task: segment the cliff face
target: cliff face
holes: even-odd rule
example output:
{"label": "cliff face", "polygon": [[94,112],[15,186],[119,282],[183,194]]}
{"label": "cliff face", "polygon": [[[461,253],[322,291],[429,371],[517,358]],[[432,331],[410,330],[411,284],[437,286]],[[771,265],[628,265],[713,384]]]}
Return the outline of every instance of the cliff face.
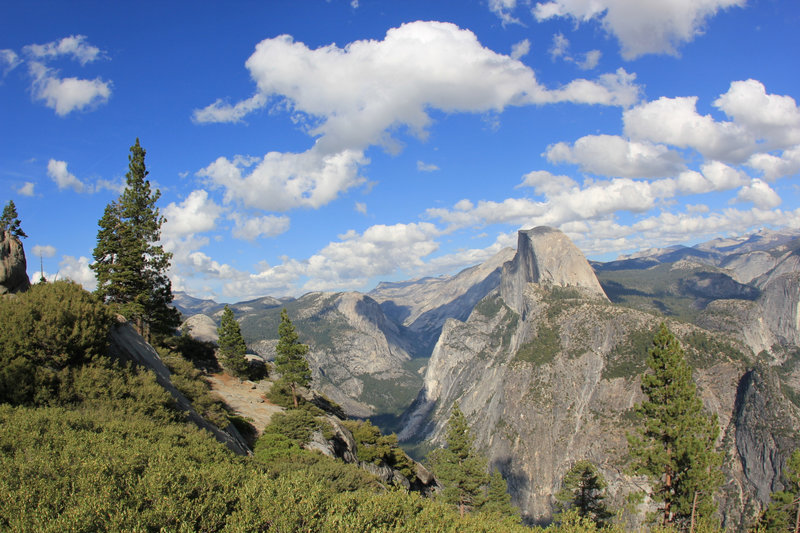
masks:
{"label": "cliff face", "polygon": [[30,286],[30,282],[27,274],[27,265],[24,250],[21,242],[7,231],[0,231],[0,295],[9,293],[13,294],[27,290]]}
{"label": "cliff face", "polygon": [[529,283],[578,288],[588,295],[605,299],[607,298],[590,265],[578,248],[560,231],[547,227],[538,227],[533,229],[519,232],[517,252],[513,259],[503,266],[501,282],[501,295],[506,303],[518,313],[523,314],[523,299],[524,287]]}
{"label": "cliff face", "polygon": [[[638,424],[632,406],[641,401],[640,378],[655,330],[664,317],[611,304],[595,285],[596,281],[555,231],[520,232],[520,247],[513,261],[505,265],[499,289],[488,294],[476,307],[465,322],[450,320],[445,324],[426,371],[422,390],[405,417],[400,438],[409,442],[430,439],[435,446],[443,443],[443,431],[453,402],[458,401],[477,438],[477,443],[506,477],[513,499],[532,521],[548,521],[564,473],[580,458],[595,462],[607,478],[612,499],[620,505],[627,494],[640,491],[646,481],[624,475],[627,447],[625,435]],[[690,324],[666,321],[685,347],[705,408],[718,415],[722,434],[718,445],[725,453],[726,488],[721,507],[728,525],[737,523],[765,501],[763,493],[777,482],[777,468],[793,445],[799,445],[797,407],[783,399],[779,386],[765,387],[746,370],[747,347],[734,339],[717,336]],[[756,412],[770,409],[771,422],[765,425]],[[774,436],[788,428],[796,429],[782,440]],[[561,258],[557,261],[545,259],[550,250]],[[756,467],[765,456],[771,458],[764,468]],[[758,302],[746,301],[745,306],[758,306]],[[767,367],[759,376],[775,372]]]}

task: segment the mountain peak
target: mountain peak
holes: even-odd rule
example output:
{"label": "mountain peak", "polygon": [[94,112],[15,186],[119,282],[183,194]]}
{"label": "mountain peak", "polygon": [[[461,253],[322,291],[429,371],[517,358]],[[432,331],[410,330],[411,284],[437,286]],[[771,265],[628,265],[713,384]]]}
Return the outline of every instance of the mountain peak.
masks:
{"label": "mountain peak", "polygon": [[584,289],[590,294],[607,298],[593,270],[583,254],[563,232],[554,228],[542,226],[531,229],[519,231],[517,252],[514,258],[503,266],[501,289],[503,298],[511,307],[519,312],[522,304],[522,293],[525,285],[529,283],[544,284]]}

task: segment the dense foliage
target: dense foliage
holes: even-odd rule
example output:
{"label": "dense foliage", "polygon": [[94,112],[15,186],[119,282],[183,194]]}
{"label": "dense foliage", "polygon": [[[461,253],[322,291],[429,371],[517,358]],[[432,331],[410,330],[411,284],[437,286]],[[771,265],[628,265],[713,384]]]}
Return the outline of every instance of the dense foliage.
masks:
{"label": "dense foliage", "polygon": [[0,232],[7,231],[14,237],[19,238],[26,238],[27,236],[21,228],[21,221],[19,220],[15,205],[12,199],[8,203],[4,208],[2,214],[0,217]]}
{"label": "dense foliage", "polygon": [[173,299],[171,283],[166,273],[169,268],[172,255],[159,244],[161,227],[165,220],[159,213],[156,203],[160,196],[160,191],[151,190],[145,163],[145,150],[141,147],[138,138],[130,150],[126,187],[119,199],[107,205],[98,224],[97,244],[93,252],[94,262],[90,265],[97,278],[97,294],[135,324],[138,331],[149,339],[151,334],[162,335],[171,334],[180,323],[180,314],[169,305]]}
{"label": "dense foliage", "polygon": [[240,327],[234,316],[233,312],[230,307],[226,305],[223,312],[218,329],[218,351],[221,364],[234,375],[243,379],[248,377],[249,364],[245,356],[247,348],[244,340],[242,336]]}
{"label": "dense foliage", "polygon": [[643,375],[641,387],[647,399],[636,407],[644,422],[636,434],[628,436],[633,472],[649,476],[652,486],[651,498],[663,503],[663,523],[688,524],[701,518],[709,521],[717,508],[712,497],[722,483],[722,474],[719,468],[722,460],[721,454],[715,451],[715,442],[719,433],[716,417],[709,417],[704,411],[692,377],[692,371],[677,340],[663,323],[654,338],[647,364],[650,371]]}
{"label": "dense foliage", "polygon": [[112,317],[107,308],[94,296],[71,281],[58,281],[54,283],[33,285],[30,290],[15,297],[0,299],[0,402],[8,402],[16,404],[43,404],[58,396],[60,384],[66,377],[65,370],[69,367],[76,367],[94,360],[106,352]]}
{"label": "dense foliage", "polygon": [[556,495],[557,507],[561,513],[573,508],[579,516],[586,518],[599,525],[604,525],[612,516],[605,504],[605,490],[607,485],[602,474],[595,465],[585,459],[576,462],[565,475],[562,482],[562,488]]}
{"label": "dense foliage", "polygon": [[276,349],[276,356],[275,363],[277,372],[281,374],[281,382],[287,385],[290,389],[294,408],[298,407],[298,387],[308,386],[311,382],[311,371],[305,356],[308,352],[308,346],[299,342],[299,337],[285,309],[281,313],[281,321],[279,327],[279,339]]}

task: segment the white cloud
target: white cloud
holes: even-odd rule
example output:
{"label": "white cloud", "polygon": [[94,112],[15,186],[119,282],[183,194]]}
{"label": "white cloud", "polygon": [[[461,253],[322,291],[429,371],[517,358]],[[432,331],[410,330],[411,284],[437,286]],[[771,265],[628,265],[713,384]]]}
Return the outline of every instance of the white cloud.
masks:
{"label": "white cloud", "polygon": [[264,106],[266,102],[266,98],[262,93],[258,93],[248,99],[240,102],[232,106],[219,99],[205,108],[193,111],[193,121],[197,123],[221,123],[230,122],[234,123],[239,122],[248,114]]}
{"label": "white cloud", "polygon": [[3,74],[6,74],[18,66],[21,62],[21,61],[17,53],[12,50],[8,49],[0,49],[0,66],[3,66]]}
{"label": "white cloud", "polygon": [[724,161],[740,162],[748,157],[755,147],[755,138],[740,125],[732,122],[717,122],[709,115],[699,115],[696,110],[697,97],[680,97],[672,98],[662,97],[657,100],[649,102],[627,110],[623,113],[624,133],[633,140],[645,140],[657,143],[663,143],[682,148],[693,148],[705,156]]}
{"label": "white cloud", "polygon": [[34,256],[37,256],[50,258],[55,256],[56,252],[56,248],[50,245],[34,245],[32,248],[32,252]]}
{"label": "white cloud", "polygon": [[65,255],[59,264],[59,272],[56,276],[60,279],[70,279],[82,285],[85,290],[92,291],[96,288],[96,279],[94,273],[89,267],[89,259],[83,256],[77,258]]}
{"label": "white cloud", "polygon": [[508,24],[521,24],[520,20],[513,16],[512,13],[516,7],[517,0],[489,0],[489,9],[500,18],[504,26]]}
{"label": "white cloud", "polygon": [[592,50],[584,54],[584,59],[581,61],[576,60],[576,65],[583,70],[590,70],[595,68],[599,63],[602,53],[598,50]]}
{"label": "white cloud", "polygon": [[423,140],[431,123],[430,110],[486,114],[502,112],[505,107],[560,102],[626,106],[634,104],[640,95],[634,76],[621,69],[593,80],[579,79],[551,90],[538,83],[534,71],[519,61],[481,46],[475,34],[446,22],[413,22],[389,30],[382,41],[369,40],[355,41],[340,49],[334,44],[312,49],[286,35],[263,40],[245,63],[259,89],[253,97],[233,105],[217,101],[194,114],[195,121],[236,121],[270,102],[291,112],[294,119],[316,140],[313,147],[302,153],[268,153],[249,174],[237,162],[221,157],[197,173],[225,190],[225,202],[240,201],[246,206],[271,211],[285,211],[299,206],[318,208],[337,198],[340,193],[365,182],[359,174],[360,167],[368,163],[363,151],[376,143],[395,153],[402,147],[390,133],[404,128]]}
{"label": "white cloud", "polygon": [[162,228],[162,236],[164,240],[174,239],[205,232],[212,230],[216,227],[216,220],[220,216],[222,208],[209,198],[207,191],[200,189],[191,192],[185,200],[179,204],[172,202],[165,207],[162,212],[166,220]]}
{"label": "white cloud", "polygon": [[96,60],[102,56],[103,52],[98,48],[89,44],[86,40],[86,36],[80,35],[74,35],[63,38],[59,41],[54,41],[44,44],[35,44],[24,46],[23,51],[28,55],[38,59],[53,59],[65,55],[70,56],[82,65]]}
{"label": "white cloud", "polygon": [[590,70],[596,67],[602,55],[599,50],[592,50],[584,54],[582,59],[578,59],[569,54],[570,42],[562,33],[558,33],[553,36],[553,42],[549,51],[553,61],[560,58],[565,61],[573,63],[583,70]]}
{"label": "white cloud", "polygon": [[86,192],[87,188],[85,184],[68,171],[66,162],[50,159],[48,163],[47,172],[48,176],[52,178],[60,190],[70,188],[79,193]]}
{"label": "white cloud", "polygon": [[549,51],[550,54],[553,59],[564,57],[568,52],[570,44],[568,39],[561,33],[558,33],[553,35],[553,42]]}
{"label": "white cloud", "polygon": [[360,202],[356,202],[354,207],[355,211],[361,214],[366,215],[367,213],[367,205],[364,203]]}
{"label": "white cloud", "polygon": [[439,169],[438,165],[425,163],[423,161],[419,160],[417,162],[417,170],[423,172],[429,172],[438,171]]}
{"label": "white cloud", "polygon": [[579,186],[573,179],[567,176],[559,175],[554,175],[547,171],[533,171],[523,176],[522,182],[516,187],[533,187],[536,194],[547,196],[554,196]]}
{"label": "white cloud", "polygon": [[677,49],[681,44],[692,41],[695,37],[703,32],[705,22],[716,14],[718,10],[734,6],[743,6],[746,0],[636,0],[554,0],[535,4],[532,11],[537,20],[542,21],[557,17],[573,18],[578,23],[598,19],[606,31],[612,34],[619,40],[624,58],[633,59],[639,56],[651,53],[677,54]]}
{"label": "white cloud", "polygon": [[749,79],[745,81],[735,81],[731,83],[728,91],[713,102],[714,106],[722,110],[737,123],[743,126],[757,138],[766,140],[768,147],[786,147],[800,143],[800,109],[792,97],[784,95],[767,94],[764,85],[757,80]]}
{"label": "white cloud", "polygon": [[252,241],[263,236],[268,237],[273,237],[288,231],[290,224],[290,219],[286,216],[280,216],[268,215],[259,217],[247,218],[238,213],[234,213],[230,216],[235,222],[235,227],[232,232],[235,238]]}
{"label": "white cloud", "polygon": [[111,83],[98,78],[93,80],[81,79],[75,77],[61,78],[57,76],[58,72],[37,62],[29,62],[29,71],[33,79],[32,85],[33,95],[35,99],[44,101],[46,106],[55,110],[57,115],[64,116],[75,110],[82,110],[106,103],[111,93]]}
{"label": "white cloud", "polygon": [[530,52],[531,42],[527,39],[523,39],[525,40],[520,41],[512,46],[510,57],[513,59],[517,60],[526,55]]}
{"label": "white cloud", "polygon": [[118,194],[122,194],[127,186],[125,177],[117,179],[116,181],[102,179],[98,179],[94,186],[93,191],[98,192],[105,189]]}
{"label": "white cloud", "polygon": [[770,181],[786,176],[797,174],[800,170],[800,144],[782,152],[780,156],[764,153],[755,154],[748,159],[747,165],[762,172],[764,179]]}
{"label": "white cloud", "polygon": [[775,191],[765,182],[759,179],[753,179],[751,184],[743,187],[737,195],[736,200],[742,202],[752,202],[757,208],[764,209],[769,209],[777,207],[781,204],[781,199]]}
{"label": "white cloud", "polygon": [[617,136],[605,135],[591,135],[580,138],[571,146],[563,142],[549,146],[546,152],[547,159],[554,164],[563,162],[577,164],[582,171],[611,177],[642,177],[647,178],[673,175],[684,167],[681,156],[665,146],[644,142],[629,141]]}
{"label": "white cloud", "polygon": [[34,190],[35,184],[32,182],[25,182],[21,187],[17,189],[17,193],[24,196],[34,196]]}
{"label": "white cloud", "polygon": [[298,207],[308,207],[317,208],[334,200],[340,193],[364,182],[363,178],[358,175],[359,168],[369,162],[360,151],[349,150],[324,156],[316,146],[301,154],[269,152],[249,174],[243,173],[244,167],[240,159],[229,160],[222,156],[205,168],[197,172],[197,176],[206,177],[213,186],[225,187],[225,202],[239,201],[248,207],[272,211],[283,212]]}

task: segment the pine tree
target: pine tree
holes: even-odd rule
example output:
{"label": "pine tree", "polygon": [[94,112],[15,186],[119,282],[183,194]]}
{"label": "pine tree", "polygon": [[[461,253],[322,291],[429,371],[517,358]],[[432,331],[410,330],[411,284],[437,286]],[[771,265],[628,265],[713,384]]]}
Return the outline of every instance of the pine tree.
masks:
{"label": "pine tree", "polygon": [[130,150],[126,187],[119,199],[107,205],[98,225],[97,245],[93,253],[94,262],[90,267],[94,270],[98,284],[96,292],[107,302],[117,307],[118,311],[134,323],[138,331],[149,338],[151,334],[169,334],[180,324],[180,313],[169,305],[173,299],[171,283],[166,273],[169,268],[172,255],[159,244],[161,227],[165,219],[159,215],[159,210],[155,205],[160,196],[160,190],[151,190],[145,163],[145,150],[141,147],[138,138]]}
{"label": "pine tree", "polygon": [[507,484],[499,470],[494,469],[489,478],[485,500],[480,507],[480,512],[495,513],[508,517],[519,519],[519,510],[512,504],[510,495],[508,492]]}
{"label": "pine tree", "polygon": [[17,238],[27,238],[27,236],[21,228],[21,223],[18,217],[18,214],[13,200],[9,200],[8,204],[4,208],[2,214],[0,217],[0,231],[8,231],[13,236]]}
{"label": "pine tree", "polygon": [[562,482],[562,489],[556,494],[557,506],[560,512],[571,509],[575,509],[580,517],[587,518],[602,527],[611,516],[604,502],[607,485],[601,472],[591,462],[584,460],[579,460],[565,475]]}
{"label": "pine tree", "polygon": [[641,388],[648,399],[637,406],[637,411],[644,419],[644,424],[635,435],[628,435],[633,473],[647,475],[652,483],[651,498],[663,503],[663,523],[687,524],[691,520],[710,519],[717,508],[712,497],[723,481],[720,467],[722,459],[721,454],[715,451],[715,442],[719,433],[718,420],[705,414],[692,377],[692,371],[677,340],[663,323],[654,339],[647,363],[650,371],[643,374]]}
{"label": "pine tree", "polygon": [[771,502],[759,520],[757,531],[763,531],[767,533],[774,533],[790,531],[796,533],[800,532],[800,449],[794,451],[783,470],[783,476],[784,490],[773,492],[771,496]]}
{"label": "pine tree", "polygon": [[246,352],[246,345],[241,333],[240,327],[234,316],[233,312],[227,304],[223,312],[217,332],[219,337],[218,343],[220,360],[223,366],[236,376],[240,378],[244,378],[248,377],[249,364],[245,356]]}
{"label": "pine tree", "polygon": [[300,343],[298,335],[284,307],[281,313],[281,322],[279,326],[279,341],[276,347],[276,371],[281,374],[281,381],[289,385],[291,391],[294,407],[299,407],[297,387],[307,387],[311,382],[312,376],[308,362],[305,357],[309,350],[308,346]]}
{"label": "pine tree", "polygon": [[473,448],[474,440],[465,417],[459,408],[458,404],[454,404],[446,429],[446,446],[433,451],[430,459],[434,474],[443,486],[442,497],[445,501],[458,507],[460,515],[464,516],[467,511],[479,506],[483,503],[485,486],[489,482],[486,459],[475,452]]}

